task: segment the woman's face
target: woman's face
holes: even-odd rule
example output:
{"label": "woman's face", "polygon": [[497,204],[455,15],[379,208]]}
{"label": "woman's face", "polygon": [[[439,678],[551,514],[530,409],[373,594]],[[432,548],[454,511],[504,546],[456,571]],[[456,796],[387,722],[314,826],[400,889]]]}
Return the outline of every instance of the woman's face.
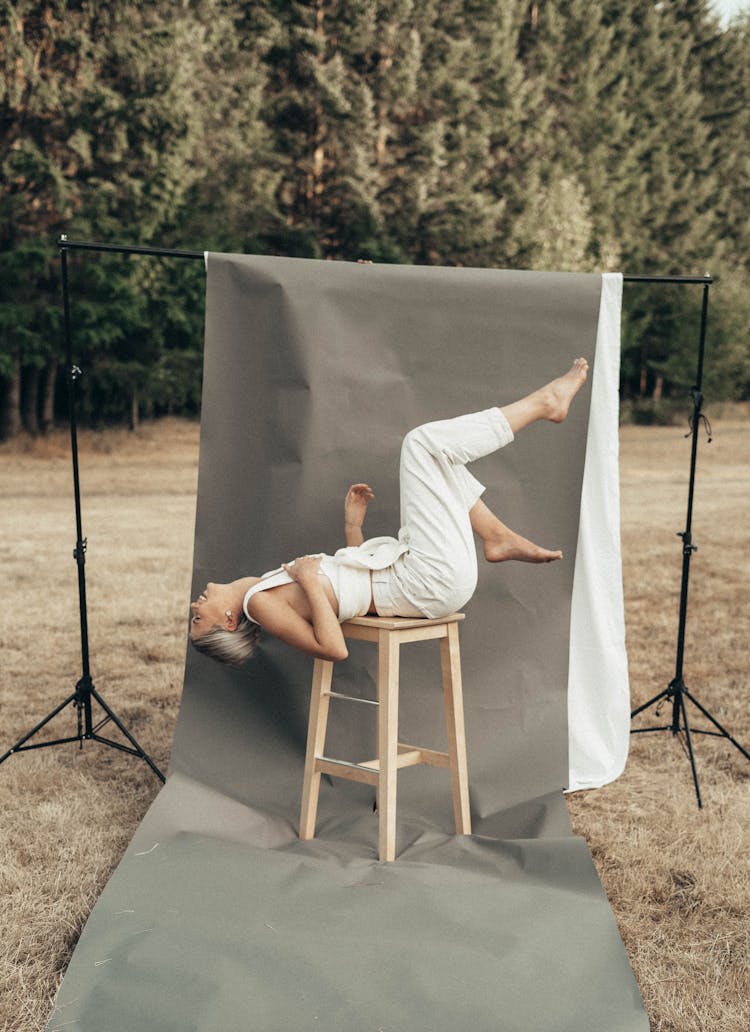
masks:
{"label": "woman's face", "polygon": [[192,614],[190,625],[190,638],[196,638],[209,631],[216,626],[223,626],[227,623],[226,611],[230,606],[226,599],[226,590],[228,586],[209,582],[196,601],[192,602],[190,606]]}

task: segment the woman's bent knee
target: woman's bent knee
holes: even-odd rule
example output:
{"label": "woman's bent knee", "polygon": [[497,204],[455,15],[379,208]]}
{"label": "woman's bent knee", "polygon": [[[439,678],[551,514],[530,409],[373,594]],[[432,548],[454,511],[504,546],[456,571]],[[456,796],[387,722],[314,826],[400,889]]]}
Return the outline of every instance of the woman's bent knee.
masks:
{"label": "woman's bent knee", "polygon": [[401,450],[401,460],[418,459],[428,455],[435,457],[440,452],[429,431],[429,424],[423,424],[409,431],[403,438]]}

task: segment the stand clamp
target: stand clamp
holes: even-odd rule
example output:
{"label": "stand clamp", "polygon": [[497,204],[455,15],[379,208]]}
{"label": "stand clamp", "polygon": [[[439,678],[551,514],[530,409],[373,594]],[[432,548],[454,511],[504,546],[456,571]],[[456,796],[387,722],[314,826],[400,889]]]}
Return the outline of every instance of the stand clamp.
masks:
{"label": "stand clamp", "polygon": [[699,546],[692,544],[690,532],[685,531],[683,532],[677,532],[675,535],[683,539],[683,556],[688,556],[693,552],[697,552]]}

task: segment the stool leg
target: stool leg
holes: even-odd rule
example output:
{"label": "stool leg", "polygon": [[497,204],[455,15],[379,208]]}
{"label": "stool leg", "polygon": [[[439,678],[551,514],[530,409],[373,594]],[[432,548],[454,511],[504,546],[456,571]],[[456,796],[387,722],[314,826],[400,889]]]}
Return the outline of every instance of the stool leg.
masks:
{"label": "stool leg", "polygon": [[441,662],[452,782],[455,823],[457,834],[471,834],[471,825],[468,783],[468,773],[465,734],[458,627],[456,623],[450,623],[448,627],[447,637],[440,640]]}
{"label": "stool leg", "polygon": [[399,645],[395,635],[382,631],[378,638],[378,747],[379,769],[378,794],[379,826],[379,861],[393,861],[395,857],[396,833],[397,768],[399,669]]}
{"label": "stool leg", "polygon": [[315,762],[324,752],[330,697],[327,693],[330,691],[333,669],[333,662],[316,658],[314,662],[305,764],[304,771],[299,836],[300,840],[308,840],[314,837],[318,803],[321,774],[315,770]]}

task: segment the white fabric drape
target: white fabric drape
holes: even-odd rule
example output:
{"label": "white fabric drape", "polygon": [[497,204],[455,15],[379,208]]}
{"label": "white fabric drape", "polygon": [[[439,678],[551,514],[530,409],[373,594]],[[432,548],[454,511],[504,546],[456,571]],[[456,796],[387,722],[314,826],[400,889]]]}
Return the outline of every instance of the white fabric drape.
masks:
{"label": "white fabric drape", "polygon": [[578,544],[572,597],[568,702],[569,752],[569,791],[601,786],[617,778],[624,769],[628,753],[630,728],[630,698],[625,633],[620,534],[619,449],[618,431],[621,303],[623,279],[621,274],[603,274],[602,289],[583,484]]}

